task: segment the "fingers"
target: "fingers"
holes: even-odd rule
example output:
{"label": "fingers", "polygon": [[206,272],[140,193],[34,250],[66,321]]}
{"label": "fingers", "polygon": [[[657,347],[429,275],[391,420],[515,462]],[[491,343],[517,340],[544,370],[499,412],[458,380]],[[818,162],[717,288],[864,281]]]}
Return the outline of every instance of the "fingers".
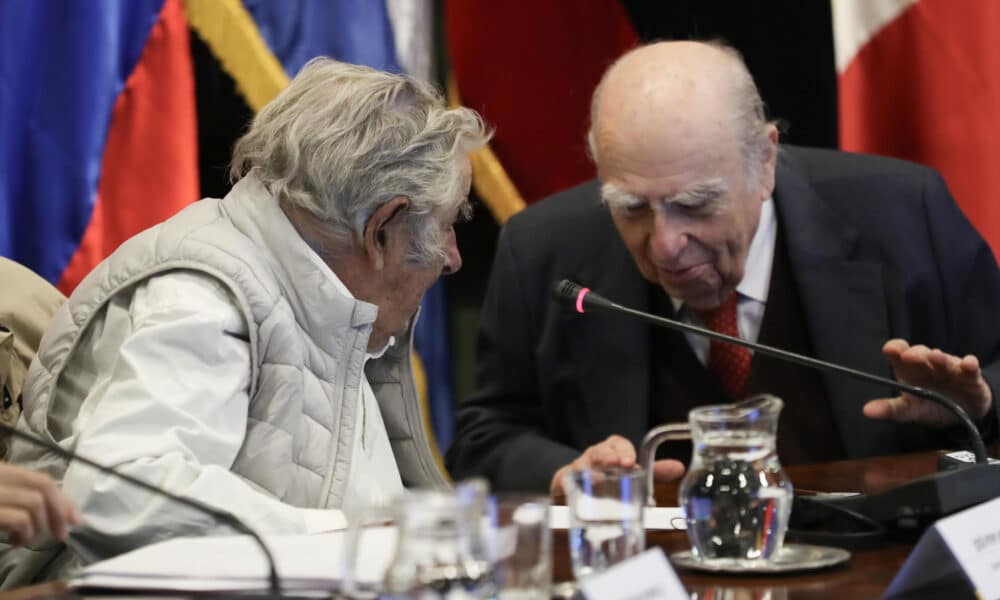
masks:
{"label": "fingers", "polygon": [[[7,533],[11,545],[16,546],[24,545],[34,538],[36,534],[36,530],[29,514],[18,508],[9,508],[3,505],[0,509],[0,530]],[[0,494],[4,491],[0,489]]]}
{"label": "fingers", "polygon": [[899,338],[895,338],[887,341],[883,346],[882,350],[884,355],[892,361],[892,357],[900,355],[910,347],[907,341]]}
{"label": "fingers", "polygon": [[871,400],[863,406],[863,413],[866,417],[879,420],[895,420],[893,421],[919,423],[926,426],[946,426],[955,423],[956,417],[947,409],[935,402],[925,399],[904,394],[896,397]]}
{"label": "fingers", "polygon": [[1,501],[5,511],[9,513],[17,513],[8,517],[8,520],[18,533],[23,534],[23,543],[28,543],[50,529],[44,496],[36,490],[24,487],[24,488],[5,486],[0,490]]}
{"label": "fingers", "polygon": [[878,399],[867,402],[863,408],[863,413],[865,417],[878,420],[891,420],[896,419],[897,407],[894,401],[901,400],[898,396],[897,398],[890,398]]}
{"label": "fingers", "polygon": [[0,527],[9,532],[12,542],[23,544],[28,543],[47,533],[60,540],[66,539],[69,526],[80,523],[80,514],[70,501],[62,493],[53,480],[44,474],[7,464],[0,464]]}
{"label": "fingers", "polygon": [[571,470],[580,470],[595,467],[615,467],[630,468],[636,465],[636,450],[630,441],[620,435],[612,435],[605,440],[588,448],[573,462],[559,469],[554,475],[550,483],[550,492],[554,495],[564,493],[562,480],[565,474]]}
{"label": "fingers", "polygon": [[[882,346],[883,353],[892,365],[896,379],[902,383],[926,388],[944,395],[957,403],[973,418],[979,418],[988,412],[992,404],[992,392],[982,375],[979,360],[973,355],[957,356],[923,345],[910,345],[905,339],[891,339]],[[956,418],[950,411],[929,400],[904,394],[894,399],[881,399],[865,405],[864,414],[871,418],[918,422],[924,425],[941,426],[953,424]]]}
{"label": "fingers", "polygon": [[49,488],[44,492],[45,504],[49,526],[49,530],[54,538],[61,541],[65,540],[69,532],[69,527],[76,523],[72,522],[73,516],[77,514],[76,510],[65,496],[60,492],[55,484],[49,480]]}
{"label": "fingers", "polygon": [[963,379],[969,382],[979,377],[980,372],[978,359],[972,355],[960,357],[949,354],[937,348],[932,348],[922,345],[910,346],[903,340],[894,339],[883,345],[883,352],[894,368],[897,378],[904,382],[916,385],[924,385],[935,382]]}
{"label": "fingers", "polygon": [[662,459],[654,462],[653,467],[654,481],[673,481],[682,477],[686,467],[679,461],[671,459]]}
{"label": "fingers", "polygon": [[965,374],[977,376],[981,374],[981,367],[978,359],[976,356],[969,354],[961,358],[958,363],[960,371]]}
{"label": "fingers", "polygon": [[629,468],[635,465],[636,453],[633,444],[622,436],[612,435],[603,442],[590,447],[584,454],[590,456],[589,466],[605,466],[609,467],[618,466],[625,468]]}
{"label": "fingers", "polygon": [[921,345],[911,346],[904,340],[894,339],[886,343],[883,347],[883,353],[897,372],[897,376],[902,376],[901,372],[912,371],[918,369],[929,369],[933,368],[930,358],[931,350],[926,346]]}

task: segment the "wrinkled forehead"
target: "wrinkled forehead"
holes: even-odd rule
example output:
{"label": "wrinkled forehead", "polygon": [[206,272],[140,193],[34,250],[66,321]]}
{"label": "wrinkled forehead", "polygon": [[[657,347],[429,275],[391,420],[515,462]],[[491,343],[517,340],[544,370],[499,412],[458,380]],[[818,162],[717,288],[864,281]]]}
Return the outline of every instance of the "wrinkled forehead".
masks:
{"label": "wrinkled forehead", "polygon": [[598,161],[598,175],[602,182],[623,193],[646,198],[663,198],[688,195],[704,196],[711,190],[728,188],[735,186],[735,179],[741,177],[744,167],[743,156],[737,145],[726,139],[718,140],[707,136],[667,138],[659,140],[642,139],[633,144],[608,145]]}

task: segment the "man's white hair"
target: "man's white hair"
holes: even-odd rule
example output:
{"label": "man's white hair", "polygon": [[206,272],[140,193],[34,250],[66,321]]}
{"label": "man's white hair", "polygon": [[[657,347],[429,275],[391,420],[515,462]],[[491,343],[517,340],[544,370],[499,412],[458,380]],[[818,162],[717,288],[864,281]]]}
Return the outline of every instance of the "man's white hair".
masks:
{"label": "man's white hair", "polygon": [[[230,176],[235,180],[252,172],[279,201],[309,213],[327,239],[336,246],[352,241],[360,243],[368,219],[377,208],[396,196],[408,197],[410,204],[404,216],[414,238],[410,259],[425,263],[444,259],[446,235],[431,214],[437,209],[452,206],[462,197],[459,158],[485,144],[490,136],[477,112],[463,108],[448,109],[438,91],[430,85],[413,78],[317,57],[306,64],[288,86],[255,117],[248,132],[235,144]],[[322,253],[336,252],[336,247],[323,247]]]}

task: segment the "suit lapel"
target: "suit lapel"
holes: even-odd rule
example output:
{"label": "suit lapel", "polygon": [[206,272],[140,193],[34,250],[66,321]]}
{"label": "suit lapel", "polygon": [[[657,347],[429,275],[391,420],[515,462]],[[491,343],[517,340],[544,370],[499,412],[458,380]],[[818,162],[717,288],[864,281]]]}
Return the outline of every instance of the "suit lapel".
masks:
{"label": "suit lapel", "polygon": [[[586,414],[583,419],[590,432],[589,439],[583,441],[590,444],[603,440],[609,432],[621,434],[637,445],[649,427],[649,327],[638,320],[623,316],[595,312],[583,315],[567,310],[562,316],[570,346]],[[583,262],[577,273],[579,283],[620,304],[641,310],[647,310],[649,303],[648,285],[637,269],[609,220],[609,231],[604,244],[596,243],[591,259]]]}
{"label": "suit lapel", "polygon": [[[877,262],[855,259],[858,234],[855,228],[841,219],[829,205],[823,202],[795,168],[791,157],[783,150],[779,164],[774,198],[782,232],[786,236],[793,275],[798,289],[814,353],[817,358],[890,378],[890,367],[881,353],[881,347],[888,338],[889,328],[881,267]],[[889,424],[866,419],[862,413],[863,404],[871,399],[892,395],[891,390],[879,385],[858,381],[843,375],[823,373],[824,386],[848,456],[866,456],[890,453],[899,447],[896,437],[896,428]]]}

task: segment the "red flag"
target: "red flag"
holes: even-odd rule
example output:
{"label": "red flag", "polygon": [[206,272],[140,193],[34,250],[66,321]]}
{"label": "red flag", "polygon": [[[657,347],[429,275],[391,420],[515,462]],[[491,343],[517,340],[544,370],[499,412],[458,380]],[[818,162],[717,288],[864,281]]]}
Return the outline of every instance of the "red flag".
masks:
{"label": "red flag", "polygon": [[621,3],[602,0],[582,0],[570,3],[514,0],[502,2],[446,2],[447,38],[453,73],[462,103],[481,112],[496,129],[492,147],[502,168],[527,203],[594,177],[595,171],[587,156],[585,134],[588,126],[591,94],[605,69],[620,55],[637,44],[637,35]]}
{"label": "red flag", "polygon": [[942,174],[963,211],[993,249],[995,256],[1000,254],[1000,144],[1000,4],[992,0],[966,0],[958,4],[951,0],[891,0],[879,2],[868,0],[834,0],[833,11],[838,73],[841,149],[893,156],[933,166]]}
{"label": "red flag", "polygon": [[124,84],[124,88],[115,101],[104,151],[95,203],[89,224],[76,250],[58,283],[59,289],[68,295],[88,272],[129,237],[167,218],[198,198],[197,143],[193,68],[191,63],[187,23],[180,0],[165,0],[158,20],[151,30],[140,60]]}

